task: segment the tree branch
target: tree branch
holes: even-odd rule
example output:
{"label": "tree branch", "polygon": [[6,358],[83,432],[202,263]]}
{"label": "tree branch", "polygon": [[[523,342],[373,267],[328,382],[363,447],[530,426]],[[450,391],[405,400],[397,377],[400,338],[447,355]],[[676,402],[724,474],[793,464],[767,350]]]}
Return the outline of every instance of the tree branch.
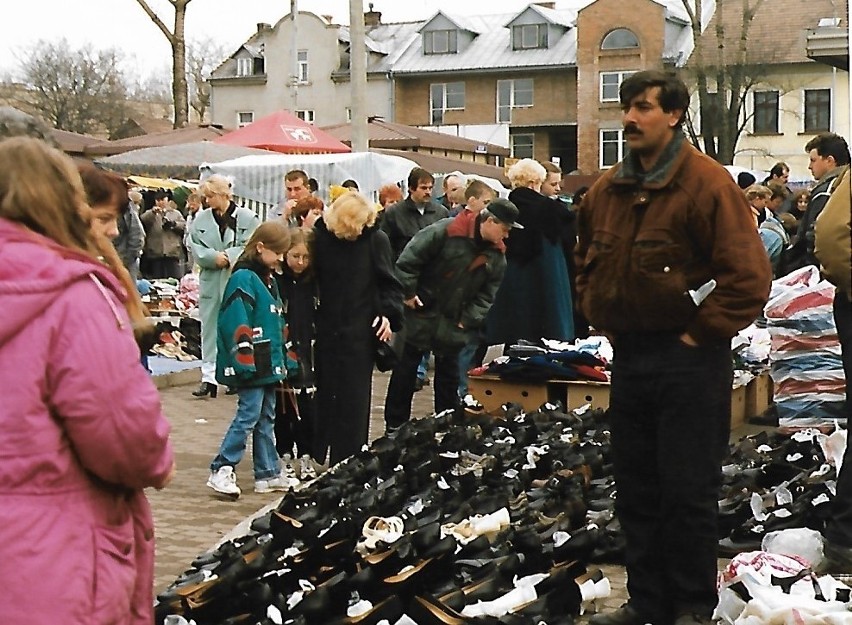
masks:
{"label": "tree branch", "polygon": [[[165,36],[170,43],[174,46],[174,35],[156,13],[151,9],[146,0],[136,0],[137,2],[149,17]],[[174,1],[170,0],[170,4],[174,5]]]}

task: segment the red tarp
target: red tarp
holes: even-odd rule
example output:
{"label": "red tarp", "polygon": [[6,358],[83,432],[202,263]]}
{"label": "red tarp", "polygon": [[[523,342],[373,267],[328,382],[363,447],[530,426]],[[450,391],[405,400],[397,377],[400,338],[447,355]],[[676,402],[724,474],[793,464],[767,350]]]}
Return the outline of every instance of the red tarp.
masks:
{"label": "red tarp", "polygon": [[282,110],[257,120],[239,129],[214,139],[214,142],[218,143],[270,150],[290,154],[339,153],[347,153],[351,151],[349,147],[322,130],[303,121],[288,111]]}

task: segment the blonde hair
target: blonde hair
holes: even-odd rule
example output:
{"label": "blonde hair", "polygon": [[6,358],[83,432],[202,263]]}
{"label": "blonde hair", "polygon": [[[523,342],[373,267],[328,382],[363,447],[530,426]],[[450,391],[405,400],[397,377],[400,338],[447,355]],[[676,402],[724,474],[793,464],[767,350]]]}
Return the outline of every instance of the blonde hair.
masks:
{"label": "blonde hair", "polygon": [[768,187],[758,184],[754,184],[746,188],[744,192],[747,200],[751,201],[757,198],[770,199],[772,195],[772,191]]}
{"label": "blonde hair", "polygon": [[527,187],[531,184],[541,184],[547,177],[547,173],[545,169],[539,162],[529,158],[525,158],[520,160],[509,168],[506,174],[513,188],[522,187]]}
{"label": "blonde hair", "polygon": [[112,244],[107,238],[93,234],[90,227],[91,210],[86,201],[86,195],[79,172],[70,157],[41,140],[25,137],[16,137],[0,142],[0,215],[52,240],[67,250],[85,254],[104,263],[117,278],[126,291],[125,307],[138,339],[153,330],[153,325],[147,317],[135,285]]}
{"label": "blonde hair", "polygon": [[362,233],[364,228],[371,226],[375,223],[377,212],[375,205],[367,200],[364,196],[357,192],[350,192],[343,195],[333,202],[323,217],[329,231],[338,238],[346,240],[355,240]]}
{"label": "blonde hair", "polygon": [[202,196],[211,195],[225,195],[230,198],[233,194],[231,182],[223,176],[218,174],[214,174],[204,180],[198,187],[198,191]]}

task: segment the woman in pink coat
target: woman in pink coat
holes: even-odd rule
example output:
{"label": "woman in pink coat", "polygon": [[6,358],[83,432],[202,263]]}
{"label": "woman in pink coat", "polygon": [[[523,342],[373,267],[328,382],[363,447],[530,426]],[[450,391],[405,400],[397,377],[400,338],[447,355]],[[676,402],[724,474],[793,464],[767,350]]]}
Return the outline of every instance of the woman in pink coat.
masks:
{"label": "woman in pink coat", "polygon": [[108,240],[90,233],[91,216],[79,176],[70,158],[37,139],[13,138],[0,143],[0,423],[0,623],[149,625],[153,620],[153,520],[142,488],[166,486],[174,471],[173,451],[168,440],[169,426],[162,413],[158,393],[140,362],[131,318],[140,323],[138,302],[128,296],[129,279]]}

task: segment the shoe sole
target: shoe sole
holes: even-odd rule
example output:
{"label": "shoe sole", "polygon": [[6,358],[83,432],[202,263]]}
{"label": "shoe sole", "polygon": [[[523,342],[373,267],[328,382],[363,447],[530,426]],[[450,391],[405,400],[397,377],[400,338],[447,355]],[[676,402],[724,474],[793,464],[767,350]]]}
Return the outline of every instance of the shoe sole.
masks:
{"label": "shoe sole", "polygon": [[228,492],[223,491],[217,488],[213,485],[208,482],[206,486],[212,490],[218,495],[229,500],[236,500],[241,496],[241,492],[234,493]]}

